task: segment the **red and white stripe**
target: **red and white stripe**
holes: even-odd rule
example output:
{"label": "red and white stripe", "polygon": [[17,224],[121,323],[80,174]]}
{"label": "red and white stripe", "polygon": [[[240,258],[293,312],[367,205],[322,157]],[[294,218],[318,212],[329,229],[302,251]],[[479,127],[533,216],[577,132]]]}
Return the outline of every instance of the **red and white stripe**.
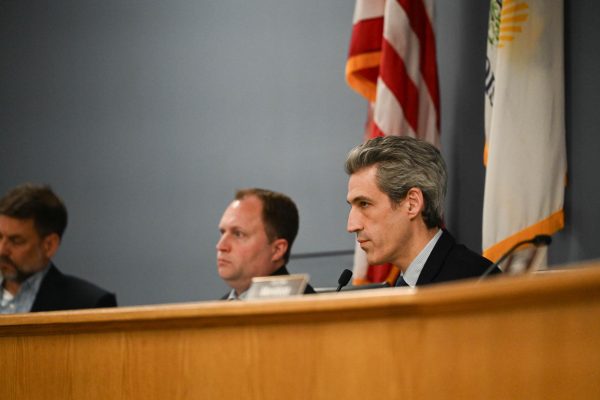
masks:
{"label": "red and white stripe", "polygon": [[346,77],[350,86],[374,104],[374,126],[369,136],[402,135],[422,138],[439,146],[440,109],[434,32],[432,20],[433,5],[431,0],[357,0],[349,56],[346,68]]}
{"label": "red and white stripe", "polygon": [[[433,18],[433,0],[356,0],[349,55],[346,66],[346,78],[349,85],[370,102],[369,120],[367,126],[366,138],[392,135],[418,137],[440,147],[440,103]],[[393,280],[391,267],[358,265],[367,259],[360,254],[356,254],[354,270],[355,283],[373,281],[373,276],[377,276],[374,281],[383,281],[387,275],[389,280]],[[357,246],[357,252],[363,251]]]}

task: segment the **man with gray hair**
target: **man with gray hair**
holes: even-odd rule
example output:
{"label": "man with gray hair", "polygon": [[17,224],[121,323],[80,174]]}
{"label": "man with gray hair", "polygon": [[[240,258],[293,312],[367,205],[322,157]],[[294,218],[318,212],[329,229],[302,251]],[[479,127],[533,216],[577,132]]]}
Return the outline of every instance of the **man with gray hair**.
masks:
{"label": "man with gray hair", "polygon": [[347,200],[350,206],[347,228],[350,233],[355,233],[360,246],[366,253],[368,263],[372,265],[390,263],[399,268],[401,272],[395,286],[417,286],[480,276],[491,264],[489,260],[461,245],[457,244],[451,234],[443,228],[443,206],[446,192],[447,178],[446,166],[438,149],[424,141],[408,137],[389,136],[372,139],[352,149],[348,155],[345,166],[349,177]]}

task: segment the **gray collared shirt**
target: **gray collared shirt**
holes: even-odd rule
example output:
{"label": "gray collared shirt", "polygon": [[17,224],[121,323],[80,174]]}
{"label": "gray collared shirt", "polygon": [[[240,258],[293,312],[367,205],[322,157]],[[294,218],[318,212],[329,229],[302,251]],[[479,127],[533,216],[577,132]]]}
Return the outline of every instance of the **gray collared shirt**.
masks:
{"label": "gray collared shirt", "polygon": [[423,268],[432,251],[443,232],[440,228],[434,236],[421,251],[415,258],[411,263],[405,272],[401,275],[408,285],[412,287],[416,286],[416,284]]}
{"label": "gray collared shirt", "polygon": [[39,290],[42,281],[49,269],[49,265],[46,268],[34,274],[25,280],[21,285],[19,292],[15,295],[13,295],[5,289],[3,287],[3,278],[0,276],[0,314],[26,313],[30,311]]}

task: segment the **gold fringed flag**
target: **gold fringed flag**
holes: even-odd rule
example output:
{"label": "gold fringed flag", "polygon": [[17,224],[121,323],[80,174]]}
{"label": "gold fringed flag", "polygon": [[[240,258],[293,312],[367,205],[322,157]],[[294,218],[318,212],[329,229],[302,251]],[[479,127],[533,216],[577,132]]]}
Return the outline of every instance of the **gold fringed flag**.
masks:
{"label": "gold fringed flag", "polygon": [[486,257],[494,262],[515,243],[539,234],[552,234],[564,227],[563,201],[567,167],[565,146],[563,36],[563,0],[491,0],[486,71],[485,121],[486,141],[484,156],[486,167],[482,245]]}

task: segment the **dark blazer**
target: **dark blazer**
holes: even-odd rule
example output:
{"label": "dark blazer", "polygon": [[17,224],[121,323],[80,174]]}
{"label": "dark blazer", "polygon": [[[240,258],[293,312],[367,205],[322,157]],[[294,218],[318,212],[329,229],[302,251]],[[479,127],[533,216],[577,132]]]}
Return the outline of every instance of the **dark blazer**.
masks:
{"label": "dark blazer", "polygon": [[[425,264],[417,281],[417,286],[463,279],[478,277],[482,275],[492,262],[461,244],[457,244],[452,235],[444,229],[442,234],[431,253]],[[497,267],[492,273],[501,273]]]}
{"label": "dark blazer", "polygon": [[71,276],[62,274],[54,265],[51,265],[40,285],[37,295],[31,309],[32,312],[43,311],[69,310],[90,308],[111,307],[117,306],[116,298],[114,294],[108,292],[93,284],[78,278]]}
{"label": "dark blazer", "polygon": [[[289,273],[284,264],[283,266],[278,269],[271,274],[269,275],[271,276],[284,275],[289,275]],[[309,284],[308,283],[304,291],[304,294],[312,294],[316,293],[316,292],[313,287]],[[231,291],[227,293],[222,297],[221,296],[221,300],[227,300]]]}

